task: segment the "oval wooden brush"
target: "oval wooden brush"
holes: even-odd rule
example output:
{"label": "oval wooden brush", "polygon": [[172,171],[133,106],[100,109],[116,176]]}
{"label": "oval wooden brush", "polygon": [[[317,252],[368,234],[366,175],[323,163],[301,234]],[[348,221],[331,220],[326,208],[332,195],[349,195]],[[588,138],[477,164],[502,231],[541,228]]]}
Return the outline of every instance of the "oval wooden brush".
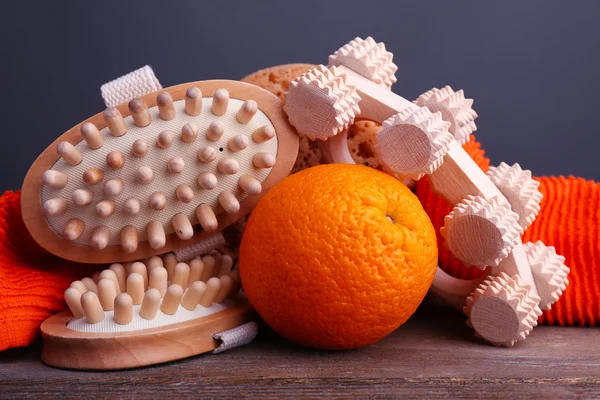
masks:
{"label": "oval wooden brush", "polygon": [[108,109],[77,125],[62,135],[41,154],[30,169],[23,184],[22,205],[25,224],[36,241],[49,251],[61,257],[80,262],[105,263],[135,260],[170,251],[193,243],[218,232],[248,213],[261,196],[272,186],[289,174],[297,154],[298,136],[287,122],[280,99],[265,90],[249,84],[233,81],[215,80],[183,84],[152,93]]}
{"label": "oval wooden brush", "polygon": [[243,295],[239,294],[241,283],[237,268],[233,269],[233,259],[229,256],[216,253],[194,258],[188,263],[178,263],[172,252],[162,257],[152,257],[144,262],[116,263],[93,277],[73,282],[64,295],[69,309],[51,317],[42,323],[41,330],[44,341],[42,360],[47,364],[61,368],[102,370],[140,367],[180,359],[213,350],[219,345],[211,336],[235,328],[251,320],[253,313],[251,307]]}

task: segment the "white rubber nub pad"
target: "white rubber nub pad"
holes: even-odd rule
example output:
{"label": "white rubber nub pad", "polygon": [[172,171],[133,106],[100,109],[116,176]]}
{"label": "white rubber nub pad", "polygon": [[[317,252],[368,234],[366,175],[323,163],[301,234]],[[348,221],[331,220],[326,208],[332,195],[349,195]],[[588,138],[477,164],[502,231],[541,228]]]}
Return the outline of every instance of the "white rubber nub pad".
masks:
{"label": "white rubber nub pad", "polygon": [[[153,120],[147,127],[137,127],[130,116],[124,118],[129,130],[121,137],[113,137],[105,127],[101,132],[105,141],[101,148],[93,151],[83,140],[75,146],[83,155],[83,160],[76,166],[70,166],[61,157],[51,168],[68,174],[68,183],[62,190],[43,185],[41,203],[53,198],[65,198],[69,203],[67,212],[59,216],[47,216],[49,225],[60,237],[66,224],[71,218],[77,217],[85,222],[85,230],[75,242],[81,245],[89,245],[92,232],[96,226],[105,225],[110,229],[110,245],[120,245],[120,231],[124,226],[131,225],[137,229],[140,242],[147,240],[146,225],[153,220],[161,222],[167,234],[172,233],[171,218],[178,213],[183,213],[196,225],[195,208],[202,203],[210,205],[216,214],[222,211],[218,204],[217,196],[223,191],[230,191],[241,201],[248,196],[238,188],[238,179],[243,174],[249,174],[261,182],[265,181],[272,168],[255,168],[251,157],[261,151],[276,156],[278,148],[277,136],[260,144],[252,140],[252,132],[258,128],[267,125],[274,127],[268,117],[259,109],[249,123],[240,125],[235,116],[244,101],[231,98],[226,113],[220,117],[211,113],[212,98],[204,98],[200,116],[190,116],[184,112],[185,100],[174,101],[176,117],[168,122],[160,118],[157,107],[148,108]],[[102,218],[96,215],[96,204],[106,198],[103,191],[105,182],[120,177],[124,182],[124,191],[113,199],[116,203],[116,210],[109,218]],[[74,190],[84,188],[93,191],[94,199],[90,205],[75,207],[71,198]],[[239,171],[233,175],[225,175],[217,172],[217,163],[224,158],[234,158],[240,165]],[[102,182],[94,185],[86,185],[82,178],[84,171],[91,168],[101,168],[105,174]],[[204,190],[198,186],[197,177],[202,172],[212,172],[218,179],[217,187],[211,190]],[[126,158],[124,166],[118,170],[110,170],[106,164],[106,155],[112,151],[120,151]],[[223,136],[216,142],[210,141],[206,136],[207,127],[216,119],[225,126]],[[192,144],[180,140],[181,129],[187,123],[194,123],[198,128],[198,137]],[[153,192],[163,192],[167,197],[167,207],[157,212],[147,205]],[[175,190],[179,184],[187,184],[193,189],[194,197],[190,203],[183,203],[176,198]],[[250,143],[246,149],[236,152],[229,151],[228,140],[237,135],[245,135]],[[154,171],[154,179],[148,184],[137,183],[134,175],[141,166],[149,166]],[[132,196],[140,201],[142,207],[136,216],[128,216],[123,213],[123,203]],[[198,150],[211,145],[217,152],[217,158],[206,165],[197,159]],[[132,143],[139,138],[145,140],[149,150],[145,157],[137,158],[131,155]],[[157,137],[163,130],[171,130],[174,134],[172,145],[166,149],[159,148],[156,144]],[[174,157],[181,157],[185,163],[184,171],[176,175],[167,171],[167,162]]]}
{"label": "white rubber nub pad", "polygon": [[133,305],[133,317],[130,323],[123,325],[117,323],[113,321],[114,311],[104,311],[105,318],[100,322],[95,324],[88,323],[86,317],[70,319],[66,327],[72,330],[80,332],[94,332],[98,333],[103,332],[121,332],[138,331],[146,329],[155,328],[192,320],[208,316],[227,309],[237,304],[235,300],[227,299],[221,304],[214,303],[208,307],[204,307],[199,305],[192,311],[186,309],[180,304],[175,314],[171,315],[165,314],[159,309],[154,319],[146,320],[139,315],[140,305]]}

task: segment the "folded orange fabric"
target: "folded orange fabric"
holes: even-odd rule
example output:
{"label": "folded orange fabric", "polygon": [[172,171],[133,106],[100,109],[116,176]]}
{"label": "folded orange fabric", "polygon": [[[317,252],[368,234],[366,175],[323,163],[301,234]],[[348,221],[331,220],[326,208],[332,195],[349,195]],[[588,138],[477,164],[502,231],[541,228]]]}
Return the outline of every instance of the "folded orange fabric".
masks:
{"label": "folded orange fabric", "polygon": [[39,246],[29,234],[22,220],[20,205],[20,192],[7,191],[0,198],[0,351],[10,348],[30,345],[37,338],[40,323],[51,315],[65,308],[63,293],[72,281],[88,275],[96,270],[98,266],[69,262],[52,255]]}
{"label": "folded orange fabric", "polygon": [[[545,311],[538,322],[547,324],[593,326],[600,322],[600,183],[570,176],[571,177],[541,177],[533,178],[540,182],[539,190],[543,195],[540,214],[522,236],[523,242],[534,242],[540,240],[549,246],[554,246],[558,254],[565,256],[565,263],[571,270],[568,278],[570,283],[558,302],[553,305],[551,310]],[[429,181],[425,178],[418,181],[416,192],[438,233],[440,267],[449,274],[462,279],[474,278],[482,273],[478,268],[466,268],[459,260],[454,259],[449,251],[443,247],[444,240],[439,233],[439,228],[443,226],[445,216],[452,210],[445,201],[431,191]],[[487,172],[490,162],[473,135],[464,148],[483,170]]]}

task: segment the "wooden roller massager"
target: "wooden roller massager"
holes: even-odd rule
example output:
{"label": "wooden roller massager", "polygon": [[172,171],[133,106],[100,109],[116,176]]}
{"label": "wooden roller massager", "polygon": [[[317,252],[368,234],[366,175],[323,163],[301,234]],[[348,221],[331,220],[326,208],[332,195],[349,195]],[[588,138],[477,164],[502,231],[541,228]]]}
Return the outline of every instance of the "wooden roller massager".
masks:
{"label": "wooden roller massager", "polygon": [[245,325],[252,317],[251,307],[243,295],[238,294],[241,284],[238,270],[232,270],[232,257],[216,253],[200,258],[193,256],[213,250],[225,241],[220,231],[246,215],[266,191],[289,174],[298,153],[298,137],[288,122],[279,99],[267,91],[253,85],[235,81],[215,80],[183,84],[148,94],[108,109],[77,125],[62,135],[41,154],[29,170],[23,185],[21,204],[25,223],[31,234],[44,248],[60,257],[84,263],[114,263],[109,269],[75,282],[64,293],[69,309],[46,320],[41,327],[44,343],[41,360],[52,366],[76,369],[124,369],[166,362],[214,350],[219,343],[213,336],[230,335],[228,346],[243,344],[256,331]]}
{"label": "wooden roller massager", "polygon": [[213,235],[247,214],[266,191],[289,174],[298,151],[298,138],[285,117],[280,100],[269,92],[253,85],[234,81],[215,80],[183,84],[148,94],[108,109],[77,125],[62,135],[41,154],[29,170],[23,185],[21,203],[26,226],[36,241],[50,252],[70,260],[89,263],[107,263],[137,260],[176,249]]}
{"label": "wooden roller massager", "polygon": [[454,207],[441,231],[449,250],[464,263],[488,271],[488,275],[476,280],[465,281],[451,277],[438,268],[431,291],[452,305],[464,310],[468,317],[468,323],[480,337],[495,345],[513,346],[516,341],[525,339],[535,325],[542,309],[549,309],[566,288],[569,269],[564,265],[564,258],[541,242],[522,244],[520,235],[534,220],[540,209],[541,195],[537,189],[539,184],[517,164],[510,166],[503,163],[485,174],[461,147],[476,128],[474,120],[478,116],[471,108],[473,101],[465,98],[462,91],[455,92],[449,87],[429,90],[412,103],[390,91],[397,68],[383,43],[377,43],[371,38],[357,38],[330,55],[328,67],[321,65],[291,83],[284,108],[292,125],[301,133],[314,140],[319,140],[325,156],[334,162],[354,163],[347,149],[347,128],[359,117],[382,123],[376,147],[377,156],[387,171],[401,178],[419,179],[428,174],[434,191]]}
{"label": "wooden roller massager", "polygon": [[178,263],[173,253],[169,253],[163,257],[153,256],[145,262],[116,263],[101,272],[74,282],[64,293],[69,310],[53,316],[42,323],[41,330],[44,340],[42,359],[46,364],[62,368],[96,370],[133,368],[175,360],[214,350],[217,344],[212,335],[235,328],[249,321],[252,316],[252,308],[243,295],[239,294],[241,283],[237,268],[232,270],[233,261],[230,256],[217,253],[195,258],[188,263]]}

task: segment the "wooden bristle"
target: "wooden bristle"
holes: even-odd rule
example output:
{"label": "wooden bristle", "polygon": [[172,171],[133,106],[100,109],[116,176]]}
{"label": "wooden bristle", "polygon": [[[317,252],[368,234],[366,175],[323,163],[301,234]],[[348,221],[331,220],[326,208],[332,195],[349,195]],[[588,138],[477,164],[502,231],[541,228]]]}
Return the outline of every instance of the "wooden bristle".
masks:
{"label": "wooden bristle", "polygon": [[219,121],[213,121],[209,126],[207,129],[206,135],[209,140],[214,141],[218,141],[222,136],[224,132],[225,127],[223,123]]}
{"label": "wooden bristle", "polygon": [[127,269],[128,273],[131,274],[136,273],[140,274],[143,278],[144,286],[144,291],[147,290],[149,282],[148,273],[147,269],[144,263],[140,262],[133,262]]}
{"label": "wooden bristle", "polygon": [[149,203],[150,208],[157,211],[163,210],[166,206],[167,200],[165,194],[161,192],[155,192],[150,196]]}
{"label": "wooden bristle", "polygon": [[145,184],[151,183],[154,177],[154,173],[152,169],[148,166],[140,166],[136,172],[136,174],[135,178],[138,183]]}
{"label": "wooden bristle", "polygon": [[197,181],[199,186],[203,189],[207,190],[211,190],[215,188],[217,186],[218,182],[217,177],[213,174],[209,172],[203,172],[198,175]]}
{"label": "wooden bristle", "polygon": [[138,214],[141,208],[141,204],[139,200],[135,198],[129,198],[124,202],[123,207],[123,213],[128,216],[134,216]]}
{"label": "wooden bristle", "polygon": [[158,135],[156,143],[158,147],[162,149],[166,149],[170,147],[173,141],[174,133],[168,130],[164,130],[166,131],[163,131]]}
{"label": "wooden bristle", "polygon": [[237,121],[242,124],[247,124],[253,117],[256,113],[258,109],[258,106],[255,100],[246,100],[240,108],[236,116]]}
{"label": "wooden bristle", "polygon": [[93,281],[97,284],[99,280],[99,277],[100,273],[101,272],[97,271],[93,273],[91,277]]}
{"label": "wooden bristle", "polygon": [[80,207],[80,206],[84,206],[90,204],[93,200],[93,194],[90,190],[84,189],[76,189],[72,194],[72,201],[74,205]]}
{"label": "wooden bristle", "polygon": [[211,146],[200,149],[198,152],[198,160],[203,163],[209,163],[215,159],[217,155],[217,151],[212,147],[209,147]]}
{"label": "wooden bristle", "polygon": [[234,159],[230,158],[224,158],[219,161],[217,168],[218,172],[224,174],[229,175],[233,175],[237,173],[239,171],[240,167],[238,161]]}
{"label": "wooden bristle", "polygon": [[101,218],[107,218],[113,215],[114,212],[116,208],[116,203],[112,200],[106,199],[101,201],[96,204],[96,214]]}
{"label": "wooden bristle", "polygon": [[97,293],[97,286],[93,279],[89,277],[85,277],[81,279],[81,281],[87,289]]}
{"label": "wooden bristle", "polygon": [[236,268],[230,273],[231,279],[232,277],[233,284],[232,288],[230,292],[230,296],[232,296],[239,292],[242,286],[240,277],[239,270],[240,269]]}
{"label": "wooden bristle", "polygon": [[177,186],[176,191],[176,195],[179,201],[183,203],[188,203],[192,201],[194,197],[194,193],[192,188],[188,185],[184,184],[181,184]]}
{"label": "wooden bristle", "polygon": [[212,207],[207,204],[200,204],[196,209],[195,213],[199,223],[204,231],[211,232],[217,229],[218,225],[218,221]]}
{"label": "wooden bristle", "polygon": [[237,135],[233,137],[228,141],[228,147],[230,151],[234,152],[238,152],[243,150],[248,147],[249,144],[249,140],[247,136],[243,135]]}
{"label": "wooden bristle", "polygon": [[138,246],[138,236],[136,228],[130,225],[125,227],[121,230],[120,237],[121,247],[125,253],[132,253],[136,251]]}
{"label": "wooden bristle", "polygon": [[233,282],[230,276],[228,275],[223,275],[218,279],[220,279],[221,287],[216,297],[215,298],[214,302],[220,304],[224,302],[230,294],[230,292],[233,286]]}
{"label": "wooden bristle", "polygon": [[204,263],[200,257],[196,257],[190,261],[189,265],[190,269],[190,273],[188,283],[188,288],[192,283],[196,281],[200,281],[204,267]]}
{"label": "wooden bristle", "polygon": [[225,254],[227,255],[223,255],[217,276],[217,277],[221,277],[225,275],[229,275],[232,269],[233,265],[233,258],[229,255]]}
{"label": "wooden bristle", "polygon": [[211,110],[214,115],[221,116],[227,112],[228,105],[229,99],[229,93],[225,88],[221,88],[216,90],[213,96],[213,100]]}
{"label": "wooden bristle", "polygon": [[163,266],[164,264],[161,257],[159,256],[152,256],[143,261],[147,268],[148,272],[148,273],[154,268],[159,266]]}
{"label": "wooden bristle", "polygon": [[155,289],[150,289],[145,293],[139,313],[139,314],[143,319],[150,320],[154,319],[157,313],[160,303],[161,298],[161,294]]}
{"label": "wooden bristle", "polygon": [[169,160],[167,164],[167,168],[170,173],[177,174],[181,173],[184,169],[185,168],[185,164],[184,160],[180,157],[174,157]]}
{"label": "wooden bristle", "polygon": [[157,103],[160,117],[164,120],[172,120],[176,114],[172,97],[168,92],[160,92],[157,97]]}
{"label": "wooden bristle", "polygon": [[181,303],[184,308],[191,311],[195,309],[199,303],[200,300],[203,296],[206,290],[206,283],[199,281],[194,281],[190,286],[188,290],[185,294]]}
{"label": "wooden bristle", "polygon": [[210,307],[219,293],[221,286],[221,280],[215,277],[211,277],[206,283],[206,289],[202,297],[199,302],[200,305],[204,307]]}
{"label": "wooden bristle", "polygon": [[127,294],[131,297],[133,304],[137,305],[142,303],[145,291],[144,288],[144,279],[142,275],[136,272],[130,274],[127,278]]}
{"label": "wooden bristle", "polygon": [[102,147],[104,143],[104,138],[97,128],[93,123],[87,122],[81,125],[80,131],[82,136],[86,143],[91,149],[96,150]]}
{"label": "wooden bristle", "polygon": [[96,168],[90,168],[83,173],[83,177],[82,177],[84,182],[89,185],[94,185],[100,182],[104,179],[104,172],[102,169]]}
{"label": "wooden bristle", "polygon": [[163,313],[169,315],[175,314],[179,306],[183,293],[183,288],[176,284],[171,284],[168,288],[160,308]]}
{"label": "wooden bristle", "polygon": [[82,293],[78,290],[72,287],[67,289],[64,293],[64,297],[65,301],[71,312],[75,318],[81,318],[85,315],[83,309],[81,305],[81,301]]}
{"label": "wooden bristle", "polygon": [[110,238],[110,231],[108,227],[103,225],[95,227],[92,233],[90,244],[92,248],[99,250],[106,248],[109,242]]}
{"label": "wooden bristle", "polygon": [[174,254],[175,253],[168,253],[163,256],[164,267],[166,268],[166,269],[168,273],[168,278],[170,281],[173,277],[173,274],[175,267],[177,263],[177,260]]}
{"label": "wooden bristle", "polygon": [[65,226],[63,232],[63,236],[68,240],[73,241],[78,239],[83,232],[85,227],[84,223],[81,219],[77,218],[72,218]]}
{"label": "wooden bristle", "polygon": [[147,226],[147,235],[149,244],[152,249],[160,249],[164,247],[166,243],[166,237],[164,229],[162,224],[158,221],[150,221]]}
{"label": "wooden bristle", "polygon": [[42,175],[42,180],[45,185],[53,188],[60,189],[64,188],[68,182],[68,176],[64,173],[59,171],[51,170],[46,170]]}
{"label": "wooden bristle", "polygon": [[140,98],[136,98],[131,100],[128,105],[131,115],[135,125],[139,127],[143,127],[147,126],[152,122],[152,118],[148,110],[147,104]]}
{"label": "wooden bristle", "polygon": [[185,111],[188,115],[195,116],[199,115],[202,110],[202,93],[199,88],[194,86],[187,89],[185,97]]}
{"label": "wooden bristle", "polygon": [[186,215],[182,213],[177,213],[172,219],[172,224],[175,231],[177,235],[180,239],[185,240],[189,239],[193,236],[194,232],[193,228],[190,221]]}
{"label": "wooden bristle", "polygon": [[104,313],[98,296],[94,292],[88,291],[81,296],[81,306],[86,318],[87,322],[90,324],[95,324],[101,322],[104,318]]}
{"label": "wooden bristle", "polygon": [[226,191],[222,191],[218,197],[218,201],[221,206],[225,211],[225,212],[229,214],[233,214],[239,212],[241,207],[239,202],[233,193]]}
{"label": "wooden bristle", "polygon": [[202,257],[202,260],[204,264],[204,268],[202,274],[201,280],[206,283],[210,278],[214,276],[214,270],[216,266],[216,260],[214,256],[209,254]]}
{"label": "wooden bristle", "polygon": [[52,216],[56,216],[64,214],[67,210],[68,204],[67,200],[63,198],[54,198],[46,201],[43,206],[44,211],[46,215]]}
{"label": "wooden bristle", "polygon": [[78,280],[77,281],[73,281],[70,285],[70,287],[76,289],[82,294],[88,291],[88,289],[83,282],[82,282]]}
{"label": "wooden bristle", "polygon": [[171,283],[177,284],[185,289],[188,285],[188,283],[190,272],[190,266],[186,263],[177,263],[174,270],[173,276],[171,280]]}
{"label": "wooden bristle", "polygon": [[186,143],[193,143],[196,139],[198,135],[198,129],[196,125],[192,123],[187,123],[182,127],[180,139]]}
{"label": "wooden bristle", "polygon": [[166,269],[162,266],[158,266],[151,269],[149,273],[149,288],[151,289],[153,288],[159,291],[161,298],[166,293],[168,281],[168,274]]}
{"label": "wooden bristle", "polygon": [[276,133],[274,128],[268,124],[257,129],[252,133],[252,137],[254,141],[254,142],[259,143],[259,144],[267,141],[275,137]]}
{"label": "wooden bristle", "polygon": [[105,311],[114,310],[114,300],[117,295],[116,288],[114,282],[110,279],[100,279],[98,286],[98,296],[103,310]]}
{"label": "wooden bristle", "polygon": [[255,195],[259,195],[262,191],[262,186],[260,182],[255,178],[248,174],[244,174],[239,177],[238,184],[240,189],[246,192],[251,196]]}
{"label": "wooden bristle", "polygon": [[112,179],[105,183],[104,190],[104,194],[109,197],[114,197],[120,195],[124,188],[124,185],[123,180],[119,178],[114,178],[116,179]]}
{"label": "wooden bristle", "polygon": [[117,137],[124,135],[127,131],[127,127],[125,122],[120,112],[117,108],[113,107],[109,107],[104,111],[103,116],[106,123],[112,136]]}
{"label": "wooden bristle", "polygon": [[82,160],[83,157],[80,151],[69,142],[62,141],[58,143],[57,148],[57,152],[59,156],[65,160],[69,165],[74,166],[78,165]]}
{"label": "wooden bristle", "polygon": [[122,292],[123,291],[120,285],[119,280],[119,279],[116,274],[115,271],[109,268],[102,271],[101,270],[100,276],[100,280],[104,279],[108,279],[112,281],[114,283],[116,292],[118,294]]}
{"label": "wooden bristle", "polygon": [[253,165],[257,168],[269,168],[273,166],[275,164],[276,160],[274,155],[268,153],[260,152],[262,153],[258,153],[253,156]]}
{"label": "wooden bristle", "polygon": [[126,285],[127,273],[125,268],[122,264],[118,263],[113,263],[108,269],[112,270],[117,278],[118,283],[120,292],[121,291],[126,291]]}
{"label": "wooden bristle", "polygon": [[132,320],[133,316],[133,303],[131,298],[128,293],[121,293],[115,298],[114,303],[114,314],[113,318],[114,322],[118,324],[123,325],[129,324]]}
{"label": "wooden bristle", "polygon": [[121,152],[117,151],[112,151],[107,154],[106,158],[106,162],[107,166],[111,169],[121,169],[124,165],[125,161],[125,157],[124,156]]}
{"label": "wooden bristle", "polygon": [[138,139],[133,142],[132,147],[132,152],[133,156],[140,158],[144,157],[147,154],[148,150],[148,146],[145,140],[141,139]]}

